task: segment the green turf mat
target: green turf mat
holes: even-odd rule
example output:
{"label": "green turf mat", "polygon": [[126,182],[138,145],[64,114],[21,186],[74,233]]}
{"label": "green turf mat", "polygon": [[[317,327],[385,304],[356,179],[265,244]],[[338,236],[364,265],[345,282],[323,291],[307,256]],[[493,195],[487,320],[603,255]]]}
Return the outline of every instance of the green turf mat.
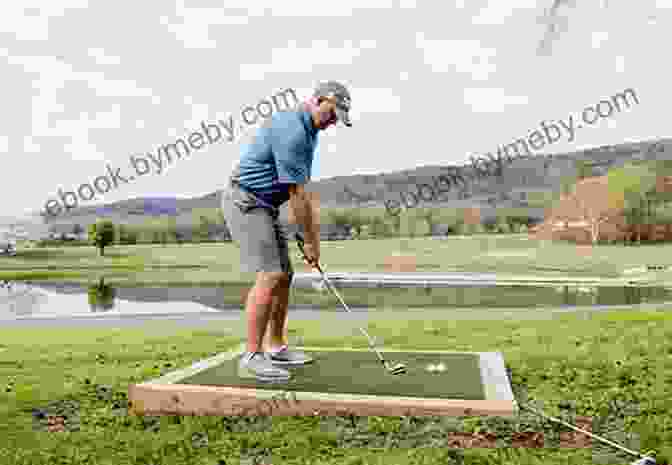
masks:
{"label": "green turf mat", "polygon": [[[481,375],[478,354],[447,353],[443,354],[394,352],[385,352],[385,359],[394,363],[404,363],[407,367],[407,373],[395,376],[387,373],[373,352],[347,351],[307,351],[315,360],[312,364],[286,368],[294,375],[288,382],[268,384],[251,379],[238,378],[238,357],[176,382],[180,384],[190,384],[293,391],[408,397],[416,397],[469,400],[485,400],[485,395]],[[428,364],[444,363],[446,371],[431,373],[425,369]]]}

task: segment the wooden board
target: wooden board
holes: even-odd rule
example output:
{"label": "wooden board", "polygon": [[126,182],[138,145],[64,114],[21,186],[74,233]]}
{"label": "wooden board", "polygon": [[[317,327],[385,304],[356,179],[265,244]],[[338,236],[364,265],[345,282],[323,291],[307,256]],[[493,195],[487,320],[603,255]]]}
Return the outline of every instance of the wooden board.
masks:
{"label": "wooden board", "polygon": [[[318,415],[397,416],[490,416],[511,417],[517,415],[518,407],[513,395],[501,352],[476,353],[440,351],[381,350],[387,360],[403,362],[403,355],[417,354],[430,357],[450,359],[451,354],[470,354],[478,357],[478,372],[482,386],[480,394],[474,398],[443,398],[439,396],[425,397],[413,395],[371,395],[348,392],[348,383],[338,385],[344,392],[335,392],[334,388],[329,388],[330,392],[316,392],[300,390],[301,384],[281,383],[276,385],[264,383],[263,387],[255,386],[256,380],[242,380],[238,383],[230,382],[226,385],[212,385],[190,384],[186,382],[221,366],[237,366],[239,357],[245,348],[243,344],[231,350],[198,362],[187,368],[169,373],[157,379],[129,386],[130,411],[134,414],[227,415]],[[365,368],[367,372],[377,370],[368,376],[378,377],[380,384],[391,383],[390,374],[386,373],[373,352],[367,349],[301,347],[300,350],[326,356],[347,353],[360,360],[366,355],[372,358],[374,366]],[[413,371],[425,368],[408,365],[409,373],[394,378],[413,376]],[[450,384],[449,369],[436,380]],[[410,381],[396,381],[407,386]],[[352,379],[357,377],[353,371]]]}

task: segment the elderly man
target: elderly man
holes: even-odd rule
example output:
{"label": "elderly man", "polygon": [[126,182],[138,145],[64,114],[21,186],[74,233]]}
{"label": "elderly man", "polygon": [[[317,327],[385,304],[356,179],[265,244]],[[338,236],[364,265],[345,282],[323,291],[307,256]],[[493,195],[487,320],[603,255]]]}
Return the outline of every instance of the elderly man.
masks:
{"label": "elderly man", "polygon": [[[288,201],[289,216],[304,228],[306,262],[313,266],[319,263],[319,221],[314,212],[304,185],[310,180],[318,133],[339,121],[349,127],[350,94],[346,87],[336,81],[328,81],[317,86],[312,97],[293,110],[276,113],[263,124],[250,144],[244,148],[239,164],[235,167],[222,198],[222,210],[233,238],[240,247],[242,270],[256,273],[256,281],[248,295],[246,304],[247,324],[247,350],[239,361],[239,376],[254,378],[261,381],[287,381],[292,375],[282,366],[306,364],[313,361],[306,353],[289,349],[285,337],[285,330],[289,292],[294,271],[289,258],[287,238],[278,221],[279,207]],[[268,352],[264,352],[262,343],[268,326],[270,332]]]}

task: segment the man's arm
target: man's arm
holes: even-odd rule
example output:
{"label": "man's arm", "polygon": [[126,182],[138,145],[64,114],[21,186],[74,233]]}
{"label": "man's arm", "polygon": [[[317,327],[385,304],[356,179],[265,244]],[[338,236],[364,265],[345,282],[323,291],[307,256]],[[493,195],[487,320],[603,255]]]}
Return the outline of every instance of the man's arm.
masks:
{"label": "man's arm", "polygon": [[289,212],[289,218],[291,223],[298,224],[304,227],[307,242],[315,245],[315,247],[319,247],[319,215],[312,203],[308,192],[305,191],[304,185],[300,184],[290,184],[289,191],[290,198],[288,204]]}
{"label": "man's arm", "polygon": [[290,222],[304,226],[305,241],[319,250],[319,217],[314,210],[309,193],[305,191],[305,186],[310,180],[310,172],[314,148],[309,141],[302,123],[297,119],[289,121],[282,129],[273,131],[272,146],[276,164],[278,183],[288,185],[289,195],[289,210]]}

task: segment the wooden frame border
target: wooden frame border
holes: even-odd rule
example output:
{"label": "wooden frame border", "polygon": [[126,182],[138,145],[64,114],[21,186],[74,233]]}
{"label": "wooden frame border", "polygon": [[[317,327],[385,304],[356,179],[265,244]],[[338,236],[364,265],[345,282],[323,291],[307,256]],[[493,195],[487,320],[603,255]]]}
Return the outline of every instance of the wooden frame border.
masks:
{"label": "wooden frame border", "polygon": [[[128,398],[131,403],[129,411],[133,414],[174,415],[216,415],[220,416],[239,415],[270,415],[279,416],[306,415],[411,416],[486,416],[515,417],[518,412],[518,405],[513,395],[502,355],[498,352],[479,352],[481,377],[484,386],[485,400],[446,399],[345,394],[277,390],[179,384],[179,381],[228,360],[234,359],[245,350],[244,343],[228,351],[198,362],[189,367],[169,373],[156,379],[129,386]],[[428,350],[381,349],[382,353],[474,353]],[[301,347],[307,351],[366,351],[370,349],[315,347]],[[267,412],[262,411],[262,405],[268,408]]]}

